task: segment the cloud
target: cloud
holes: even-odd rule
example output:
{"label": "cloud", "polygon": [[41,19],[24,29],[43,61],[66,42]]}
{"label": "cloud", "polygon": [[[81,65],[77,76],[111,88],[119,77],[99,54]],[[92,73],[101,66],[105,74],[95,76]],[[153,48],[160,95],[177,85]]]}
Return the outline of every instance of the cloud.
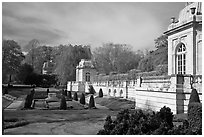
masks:
{"label": "cloud", "polygon": [[166,19],[167,13],[162,10],[169,6],[168,4],[142,3],[3,3],[2,12],[3,38],[14,39],[22,45],[27,44],[31,39],[35,38],[43,43],[55,46],[61,44],[89,44],[93,47],[101,46],[104,43],[109,42],[129,44],[133,46],[136,49],[153,47],[154,43],[154,39],[163,33],[165,26],[162,18]]}

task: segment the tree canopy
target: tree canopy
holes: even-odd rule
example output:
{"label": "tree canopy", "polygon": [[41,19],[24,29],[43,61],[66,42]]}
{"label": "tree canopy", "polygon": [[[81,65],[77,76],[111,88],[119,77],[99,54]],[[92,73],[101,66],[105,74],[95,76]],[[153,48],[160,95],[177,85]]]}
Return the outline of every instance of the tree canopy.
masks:
{"label": "tree canopy", "polygon": [[8,82],[8,75],[10,75],[10,76],[17,73],[20,67],[21,63],[21,62],[24,58],[24,57],[21,51],[21,47],[18,44],[18,43],[13,40],[3,40],[2,45],[2,71],[3,83],[6,82]]}
{"label": "tree canopy", "polygon": [[146,55],[139,63],[138,69],[140,69],[140,70],[145,72],[146,71],[151,71],[155,70],[158,65],[167,64],[168,62],[168,44],[167,37],[166,35],[162,35],[156,39],[155,40],[155,46],[157,49],[153,51],[149,52],[150,53]]}
{"label": "tree canopy", "polygon": [[34,50],[30,50],[26,56],[25,61],[25,63],[32,65],[33,65],[34,71],[36,73],[41,74],[44,62],[47,62],[51,60],[53,64],[51,69],[53,74],[57,75],[58,77],[58,82],[60,82],[62,84],[66,84],[67,81],[74,81],[75,79],[75,73],[76,67],[82,58],[83,59],[91,59],[91,54],[90,47],[88,46],[76,45],[74,46],[70,44],[71,45],[62,45],[54,47],[44,46],[39,46],[32,49]]}
{"label": "tree canopy", "polygon": [[93,53],[93,61],[96,68],[100,73],[104,73],[108,74],[111,72],[125,73],[126,72],[131,69],[137,68],[138,64],[142,57],[141,53],[139,53],[133,52],[130,46],[125,44],[120,44],[106,43],[108,44],[104,44],[102,47],[96,48],[94,52]]}

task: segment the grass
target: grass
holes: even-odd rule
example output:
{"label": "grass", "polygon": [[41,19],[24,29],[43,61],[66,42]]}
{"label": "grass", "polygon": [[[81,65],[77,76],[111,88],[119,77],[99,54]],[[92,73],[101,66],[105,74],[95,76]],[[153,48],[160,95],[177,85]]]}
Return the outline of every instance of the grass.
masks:
{"label": "grass", "polygon": [[95,100],[96,103],[101,105],[104,106],[105,106],[111,110],[115,110],[130,109],[134,109],[135,107],[135,103],[132,101],[127,100],[123,99],[115,98],[102,98],[96,97]]}
{"label": "grass", "polygon": [[4,129],[13,128],[19,127],[22,126],[29,124],[29,122],[22,119],[15,118],[11,117],[12,118],[8,118],[4,119]]}
{"label": "grass", "polygon": [[4,98],[2,98],[2,105],[3,109],[10,105],[10,104],[13,102]]}
{"label": "grass", "polygon": [[23,119],[32,123],[33,122],[47,122],[55,120],[64,119],[68,121],[77,121],[89,119],[93,119],[102,117],[106,117],[108,115],[113,115],[117,113],[117,111],[104,110],[94,109],[90,109],[84,110],[84,109],[82,110],[25,110],[19,110],[15,111],[15,115],[12,111],[4,111],[4,118],[6,119],[15,118],[19,119]]}
{"label": "grass", "polygon": [[15,88],[17,89],[13,88],[11,89],[10,90],[9,88],[8,93],[13,96],[18,98],[18,97],[29,94],[32,88]]}

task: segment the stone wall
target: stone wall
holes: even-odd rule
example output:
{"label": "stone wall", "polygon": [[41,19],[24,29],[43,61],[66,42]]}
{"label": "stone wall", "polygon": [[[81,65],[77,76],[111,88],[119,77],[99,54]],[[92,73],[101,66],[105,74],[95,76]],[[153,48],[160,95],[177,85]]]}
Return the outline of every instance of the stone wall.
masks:
{"label": "stone wall", "polygon": [[122,80],[100,81],[96,81],[93,83],[68,82],[67,88],[68,90],[77,91],[89,92],[88,90],[90,83],[93,87],[98,95],[99,90],[102,89],[104,95],[112,97],[118,97],[130,100],[135,101],[136,108],[150,109],[158,111],[164,106],[170,107],[174,114],[182,113],[186,113],[191,91],[193,88],[197,89],[201,102],[202,100],[202,76],[196,76],[192,77],[191,75],[173,75],[169,76],[156,76],[144,77],[140,77],[135,80]]}
{"label": "stone wall", "polygon": [[135,101],[136,105],[135,103],[136,108],[151,109],[157,111],[158,111],[164,106],[170,107],[173,113],[175,114],[182,113],[186,113],[192,87],[196,88],[198,91],[201,102],[202,100],[202,82],[200,77],[197,77],[193,82],[191,75],[174,75],[170,76],[157,76],[145,77],[139,78],[135,80],[123,81],[117,81],[97,82],[93,83],[93,86],[97,93],[101,87],[105,96],[106,95],[113,97],[119,97],[130,100]]}

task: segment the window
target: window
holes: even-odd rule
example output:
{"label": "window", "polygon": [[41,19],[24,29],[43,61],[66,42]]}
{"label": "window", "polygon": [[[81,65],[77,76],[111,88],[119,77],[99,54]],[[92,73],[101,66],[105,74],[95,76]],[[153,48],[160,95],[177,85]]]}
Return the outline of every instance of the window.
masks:
{"label": "window", "polygon": [[177,51],[177,74],[186,74],[186,48],[184,44],[182,43],[181,42],[178,46]]}
{"label": "window", "polygon": [[85,76],[85,80],[86,82],[90,82],[90,73],[88,71]]}
{"label": "window", "polygon": [[202,40],[200,40],[197,44],[197,69],[198,73],[200,73],[201,75],[202,71]]}

